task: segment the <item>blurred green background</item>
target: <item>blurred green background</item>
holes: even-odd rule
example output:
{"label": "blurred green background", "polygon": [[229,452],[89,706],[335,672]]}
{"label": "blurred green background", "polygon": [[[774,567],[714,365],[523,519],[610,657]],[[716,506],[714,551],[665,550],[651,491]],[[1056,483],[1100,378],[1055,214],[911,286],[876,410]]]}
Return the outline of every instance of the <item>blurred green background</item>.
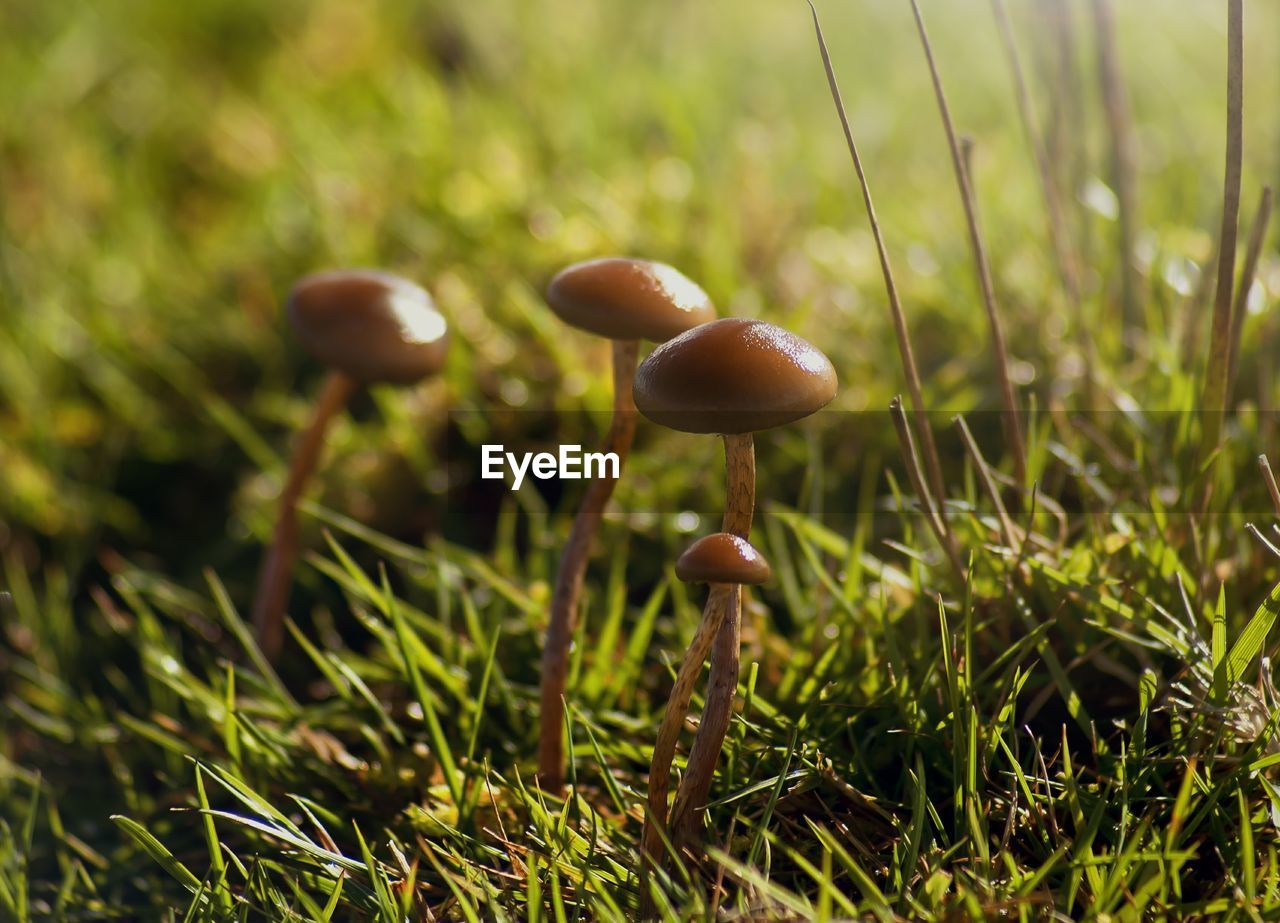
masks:
{"label": "blurred green background", "polygon": [[[413,393],[374,392],[336,432],[326,500],[396,535],[420,537],[450,476],[440,472],[483,434],[445,424],[445,407],[480,411],[515,435],[535,417],[504,411],[608,409],[606,348],[559,325],[539,299],[545,279],[566,261],[620,251],[671,261],[706,286],[724,313],[761,316],[792,327],[831,353],[843,380],[838,410],[879,409],[903,387],[875,256],[803,2],[599,3],[476,1],[469,4],[212,0],[48,3],[10,0],[0,11],[0,551],[20,566],[54,565],[77,573],[112,548],[185,578],[206,564],[251,576],[291,432],[304,420],[320,371],[299,352],[281,319],[280,300],[298,274],[329,265],[382,265],[425,283],[451,319],[457,333],[447,378]],[[1158,4],[1119,3],[1117,29],[1139,145],[1139,260],[1152,335],[1138,362],[1125,365],[1116,318],[1114,224],[1091,23],[1082,4],[1074,15],[1077,117],[1057,121],[1079,187],[1070,212],[1088,264],[1085,315],[1115,384],[1148,409],[1179,406],[1157,370],[1174,362],[1196,263],[1210,257],[1221,195],[1224,28],[1215,3],[1165,0]],[[819,6],[902,285],[932,406],[954,410],[997,407],[986,337],[949,161],[908,6],[885,0]],[[1019,379],[1035,394],[1073,393],[1071,318],[1050,264],[1041,203],[990,5],[982,0],[925,5],[959,128],[974,138],[977,187]],[[1260,184],[1277,175],[1280,58],[1268,51],[1280,31],[1275,5],[1249,4],[1244,215],[1250,215]],[[1050,87],[1062,40],[1047,0],[1010,0],[1010,11],[1045,131],[1058,113]],[[1280,270],[1267,252],[1257,299],[1280,293]],[[829,481],[856,477],[862,461],[851,453],[828,472]],[[593,441],[590,424],[570,414],[563,440]]]}

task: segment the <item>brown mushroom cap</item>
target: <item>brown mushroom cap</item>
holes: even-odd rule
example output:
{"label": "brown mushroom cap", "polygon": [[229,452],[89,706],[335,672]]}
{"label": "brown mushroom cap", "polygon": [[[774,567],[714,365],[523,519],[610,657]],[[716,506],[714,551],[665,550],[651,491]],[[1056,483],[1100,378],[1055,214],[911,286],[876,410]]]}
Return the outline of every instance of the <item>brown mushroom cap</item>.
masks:
{"label": "brown mushroom cap", "polygon": [[676,565],[676,574],[681,581],[688,583],[717,583],[755,585],[767,582],[771,576],[770,566],[757,549],[744,539],[729,533],[715,533],[697,540],[679,558]]}
{"label": "brown mushroom cap", "polygon": [[308,275],[295,284],[287,300],[286,315],[305,349],[320,362],[363,383],[410,384],[438,371],[444,364],[448,340],[447,323],[423,288],[398,276],[376,270],[337,270]]}
{"label": "brown mushroom cap", "polygon": [[725,318],[695,328],[657,347],[639,366],[634,385],[634,398],[639,411],[652,421],[676,430],[698,433],[742,434],[779,426],[810,415],[831,401],[836,394],[837,378],[828,357],[806,341],[777,326],[757,320]]}
{"label": "brown mushroom cap", "polygon": [[666,264],[636,259],[616,257],[592,260],[571,265],[556,275],[547,288],[546,299],[553,311],[568,324],[606,338],[618,340],[646,340],[662,342],[715,318],[715,310],[707,294],[695,283],[676,269]]}

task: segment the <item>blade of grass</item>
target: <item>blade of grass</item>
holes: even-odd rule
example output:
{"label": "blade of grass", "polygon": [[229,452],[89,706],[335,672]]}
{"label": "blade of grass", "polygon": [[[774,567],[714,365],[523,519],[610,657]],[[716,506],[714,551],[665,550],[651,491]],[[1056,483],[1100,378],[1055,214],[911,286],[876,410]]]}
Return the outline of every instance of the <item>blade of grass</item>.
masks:
{"label": "blade of grass", "polygon": [[418,660],[415,646],[410,642],[408,626],[400,612],[398,603],[391,590],[385,566],[381,569],[382,594],[387,606],[399,645],[404,670],[423,713],[434,754],[437,760],[454,804],[460,807],[463,803],[462,781],[448,741],[444,733],[437,714],[434,695],[426,685]]}
{"label": "blade of grass", "polygon": [[184,865],[152,834],[144,826],[129,818],[121,815],[112,815],[110,819],[127,835],[137,843],[169,874],[191,892],[199,892],[202,888],[202,882]]}
{"label": "blade of grass", "polygon": [[295,713],[299,710],[299,705],[287,689],[260,649],[247,625],[240,617],[225,588],[217,574],[210,568],[205,568],[204,575],[214,598],[215,604],[225,624],[243,648],[261,677],[269,684],[282,703]]}
{"label": "blade of grass", "polygon": [[211,810],[205,789],[202,774],[198,764],[195,768],[195,775],[198,805],[202,810],[202,821],[206,843],[210,858],[210,876],[216,907],[223,913],[231,913],[233,905],[233,898],[226,885],[226,865],[213,819],[207,812]]}
{"label": "blade of grass", "polygon": [[1227,690],[1227,671],[1225,663],[1226,653],[1226,616],[1225,585],[1220,585],[1217,601],[1214,612],[1211,636],[1211,667],[1213,675],[1211,698],[1214,703],[1220,705],[1225,702]]}
{"label": "blade of grass", "polygon": [[1276,584],[1259,607],[1231,648],[1226,660],[1226,682],[1230,684],[1241,681],[1251,663],[1263,650],[1266,637],[1280,613],[1280,584]]}

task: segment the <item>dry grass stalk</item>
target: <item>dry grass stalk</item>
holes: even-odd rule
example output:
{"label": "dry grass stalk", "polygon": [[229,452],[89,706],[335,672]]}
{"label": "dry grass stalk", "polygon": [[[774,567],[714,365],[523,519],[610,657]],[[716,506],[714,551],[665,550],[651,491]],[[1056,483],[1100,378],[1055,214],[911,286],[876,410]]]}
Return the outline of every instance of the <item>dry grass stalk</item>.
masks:
{"label": "dry grass stalk", "polygon": [[1263,474],[1264,480],[1273,503],[1277,515],[1280,515],[1280,487],[1278,487],[1275,476],[1272,470],[1267,456],[1264,454],[1258,456],[1258,463]]}
{"label": "dry grass stalk", "polygon": [[1139,285],[1135,263],[1135,242],[1137,226],[1136,158],[1133,125],[1116,46],[1111,0],[1092,0],[1101,93],[1108,127],[1111,163],[1111,178],[1119,205],[1118,225],[1121,266],[1121,300],[1125,325],[1134,327],[1140,320]]}
{"label": "dry grass stalk", "polygon": [[996,513],[1001,532],[1007,547],[1017,556],[1021,556],[1022,544],[1018,536],[1018,530],[1009,515],[989,467],[978,446],[963,416],[959,414],[954,420],[960,434],[964,447],[974,466],[980,482],[992,503]]}
{"label": "dry grass stalk", "polygon": [[1209,461],[1219,447],[1227,398],[1234,281],[1238,230],[1243,150],[1243,0],[1228,0],[1227,105],[1227,120],[1223,210],[1209,356],[1202,406],[1205,415],[1202,450],[1206,476],[1198,511],[1202,514],[1207,510],[1210,493]]}
{"label": "dry grass stalk", "polygon": [[[830,90],[857,176],[878,255],[901,360],[923,449],[929,482],[935,504],[940,508],[945,500],[945,485],[938,453],[923,398],[922,385],[909,332],[887,249],[878,219],[869,185],[842,98],[816,9],[810,2],[817,39]],[[949,527],[944,518],[943,527],[949,532]]]}
{"label": "dry grass stalk", "polygon": [[967,231],[977,271],[983,300],[987,315],[1004,411],[1003,418],[1006,439],[1012,452],[1017,480],[1025,486],[1027,474],[1026,452],[1022,437],[1015,394],[1009,370],[1009,359],[989,262],[980,230],[974,196],[932,49],[917,0],[910,1],[936,96],[965,213]]}
{"label": "dry grass stalk", "polygon": [[[1083,313],[1079,262],[1075,251],[1059,185],[1054,176],[1053,167],[1038,121],[1010,20],[1003,0],[992,0],[993,11],[1012,75],[1019,118],[1033,156],[1044,206],[1049,239],[1058,273],[1074,323],[1084,365],[1083,374],[1085,394],[1090,407],[1095,401],[1096,348]],[[1063,39],[1067,46],[1062,50],[1060,66],[1065,65],[1065,72],[1058,72],[1058,83],[1070,84],[1073,59],[1070,40]],[[1055,19],[1066,19],[1065,31],[1071,32],[1069,10],[1055,8]],[[1072,148],[1083,149],[1083,140],[1078,138]],[[1055,133],[1059,145],[1063,140],[1063,132]]]}
{"label": "dry grass stalk", "polygon": [[918,456],[908,422],[902,408],[901,396],[894,396],[889,405],[889,409],[897,434],[901,451],[911,485],[919,497],[929,526],[946,555],[960,586],[964,586],[967,579],[953,537],[943,524],[943,515],[925,489]]}
{"label": "dry grass stalk", "polygon": [[[1050,120],[1048,148],[1054,153],[1050,163],[1060,165],[1057,182],[1065,203],[1073,201],[1083,187],[1089,173],[1089,161],[1087,139],[1089,125],[1086,120],[1082,101],[1084,96],[1079,72],[1077,28],[1070,0],[1051,0],[1045,6],[1047,21],[1046,27],[1054,46],[1050,87],[1054,98],[1053,114]],[[1089,249],[1087,236],[1081,235],[1076,252],[1083,253]]]}
{"label": "dry grass stalk", "polygon": [[1273,199],[1271,187],[1267,186],[1263,190],[1251,228],[1245,259],[1236,289],[1232,311],[1225,400],[1229,403],[1234,392],[1237,377],[1244,321],[1246,316],[1249,296],[1253,286],[1262,249],[1269,227]]}
{"label": "dry grass stalk", "polygon": [[1078,266],[1071,246],[1070,237],[1057,185],[1054,181],[1048,153],[1038,128],[1038,122],[1010,21],[1003,0],[991,0],[1003,47],[1011,69],[1019,118],[1034,158],[1042,197],[1044,201],[1049,239],[1059,274],[1072,307],[1078,317],[1080,302],[1080,288]]}

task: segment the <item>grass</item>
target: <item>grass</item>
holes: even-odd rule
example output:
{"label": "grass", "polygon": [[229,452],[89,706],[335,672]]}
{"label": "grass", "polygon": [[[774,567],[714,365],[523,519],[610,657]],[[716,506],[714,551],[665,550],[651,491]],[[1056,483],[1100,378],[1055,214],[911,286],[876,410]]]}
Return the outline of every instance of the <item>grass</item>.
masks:
{"label": "grass", "polygon": [[[637,851],[650,750],[671,680],[704,601],[670,572],[677,553],[718,519],[718,445],[644,426],[594,560],[571,675],[572,786],[562,801],[533,786],[538,658],[554,567],[578,495],[573,485],[508,493],[475,479],[482,442],[529,448],[598,439],[609,405],[608,348],[564,331],[539,301],[542,282],[568,260],[621,249],[672,261],[704,284],[723,312],[762,316],[796,330],[830,353],[843,382],[837,405],[811,422],[759,439],[761,509],[753,536],[777,574],[745,607],[741,702],[712,791],[708,854],[654,883],[668,918],[1268,918],[1280,912],[1280,706],[1273,684],[1280,514],[1257,456],[1274,453],[1276,252],[1264,241],[1228,416],[1202,419],[1210,318],[1195,266],[1214,272],[1225,124],[1225,12],[1190,0],[1111,6],[1138,151],[1133,245],[1142,313],[1124,330],[1105,115],[1098,95],[1090,7],[1074,2],[1085,135],[1071,140],[1089,178],[1061,198],[1083,269],[1078,303],[1063,287],[998,21],[989,2],[922,3],[957,130],[976,138],[971,177],[1021,403],[1030,491],[1015,490],[984,310],[927,67],[905,6],[818,4],[895,276],[947,485],[945,533],[908,475],[888,403],[904,386],[880,269],[804,4],[462,4],[17,2],[0,11],[0,643],[0,920],[627,920],[639,903]],[[325,263],[381,264],[425,282],[457,331],[447,375],[422,389],[364,394],[333,430],[329,464],[308,504],[287,657],[272,669],[243,623],[288,444],[321,374],[286,336],[277,301],[293,277]],[[1250,2],[1244,32],[1243,202],[1276,177],[1276,11]],[[1052,46],[1036,6],[1006,3],[1036,112],[1053,125]],[[1084,401],[1082,335],[1094,350],[1098,405]],[[1208,515],[1193,515],[1206,481],[1213,486]],[[1206,467],[1206,432],[1227,437]],[[934,532],[955,541],[955,568]]]}

